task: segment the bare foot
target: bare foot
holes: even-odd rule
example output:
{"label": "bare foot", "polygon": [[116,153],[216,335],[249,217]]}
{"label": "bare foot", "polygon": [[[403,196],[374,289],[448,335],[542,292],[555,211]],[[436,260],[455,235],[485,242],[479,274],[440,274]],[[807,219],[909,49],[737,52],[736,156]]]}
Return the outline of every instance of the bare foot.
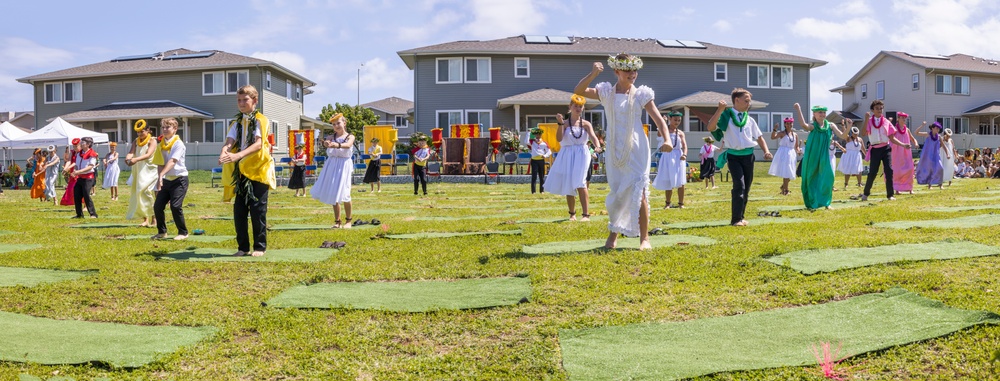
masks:
{"label": "bare foot", "polygon": [[641,240],[639,246],[639,250],[648,250],[652,249],[652,247],[648,238]]}
{"label": "bare foot", "polygon": [[609,249],[615,249],[617,244],[617,234],[613,233],[610,233],[608,237],[604,246],[604,248]]}
{"label": "bare foot", "polygon": [[586,214],[582,215],[579,221],[583,222],[587,222],[590,221],[590,217]]}
{"label": "bare foot", "polygon": [[745,220],[742,220],[734,224],[731,225],[734,226],[738,226],[742,227],[743,226],[747,226],[748,224],[749,223]]}
{"label": "bare foot", "polygon": [[569,221],[577,221],[577,218],[576,218],[575,214],[570,214]]}
{"label": "bare foot", "polygon": [[185,235],[178,235],[174,237],[173,240],[187,240],[185,239],[189,236]]}
{"label": "bare foot", "polygon": [[251,254],[251,256],[256,257],[261,257],[265,255],[265,252],[263,251],[253,251]]}

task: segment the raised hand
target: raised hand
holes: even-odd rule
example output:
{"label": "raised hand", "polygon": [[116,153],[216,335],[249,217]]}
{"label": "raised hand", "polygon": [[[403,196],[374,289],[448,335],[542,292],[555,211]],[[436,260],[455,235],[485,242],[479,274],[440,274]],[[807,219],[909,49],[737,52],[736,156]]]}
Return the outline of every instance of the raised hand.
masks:
{"label": "raised hand", "polygon": [[563,125],[565,120],[562,114],[561,113],[557,113],[556,115],[556,119],[558,124]]}
{"label": "raised hand", "polygon": [[720,100],[718,104],[718,109],[724,109],[728,106],[725,100]]}
{"label": "raised hand", "polygon": [[595,74],[603,72],[604,68],[602,63],[600,62],[594,62],[592,68],[592,74]]}
{"label": "raised hand", "polygon": [[801,108],[799,103],[794,103],[794,105],[793,106],[796,111],[800,111],[801,109]]}

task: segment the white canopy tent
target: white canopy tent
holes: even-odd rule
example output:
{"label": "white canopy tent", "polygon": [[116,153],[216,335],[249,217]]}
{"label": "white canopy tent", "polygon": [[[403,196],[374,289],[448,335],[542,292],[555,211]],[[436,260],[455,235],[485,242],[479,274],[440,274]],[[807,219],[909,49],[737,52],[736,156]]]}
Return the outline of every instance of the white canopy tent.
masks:
{"label": "white canopy tent", "polygon": [[0,124],[0,146],[3,150],[3,163],[5,168],[7,164],[7,151],[12,148],[11,141],[17,138],[28,135],[28,133],[6,121]]}
{"label": "white canopy tent", "polygon": [[58,117],[47,125],[31,133],[12,140],[9,143],[12,148],[41,148],[49,145],[64,146],[70,145],[73,139],[78,138],[91,137],[95,144],[103,143],[107,143],[109,140],[108,134],[92,131],[77,127],[67,122],[61,118]]}

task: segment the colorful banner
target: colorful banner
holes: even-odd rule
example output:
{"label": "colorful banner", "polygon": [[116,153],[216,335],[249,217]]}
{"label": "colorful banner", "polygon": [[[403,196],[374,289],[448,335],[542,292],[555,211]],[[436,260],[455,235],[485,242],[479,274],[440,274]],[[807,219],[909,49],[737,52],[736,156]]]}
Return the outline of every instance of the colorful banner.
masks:
{"label": "colorful banner", "polygon": [[[372,126],[364,126],[363,133],[364,134],[362,148],[364,150],[363,154],[367,154],[371,146],[371,139],[378,138],[379,142],[378,144],[382,149],[383,154],[394,154],[395,145],[398,140],[398,131],[392,125],[376,125]],[[380,169],[382,175],[389,175],[391,172],[391,162],[387,163],[383,161],[383,165]]]}
{"label": "colorful banner", "polygon": [[450,137],[457,138],[477,138],[481,136],[481,130],[480,132],[481,124],[454,124],[450,126]]}
{"label": "colorful banner", "polygon": [[296,145],[303,145],[303,150],[306,156],[306,165],[312,165],[315,149],[314,140],[315,134],[314,130],[290,130],[288,136],[288,147],[289,157],[294,157],[294,149]]}
{"label": "colorful banner", "polygon": [[436,150],[440,152],[440,147],[442,143],[443,131],[441,128],[435,128],[430,131],[432,132],[431,137],[432,143]]}

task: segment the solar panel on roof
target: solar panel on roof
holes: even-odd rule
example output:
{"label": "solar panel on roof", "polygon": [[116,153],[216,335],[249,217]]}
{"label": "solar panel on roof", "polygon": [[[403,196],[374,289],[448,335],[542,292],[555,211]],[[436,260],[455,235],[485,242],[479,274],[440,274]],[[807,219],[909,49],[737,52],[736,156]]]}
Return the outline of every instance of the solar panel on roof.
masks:
{"label": "solar panel on roof", "polygon": [[686,47],[678,41],[676,40],[666,40],[658,39],[657,42],[663,46],[666,47],[674,47],[681,48]]}
{"label": "solar panel on roof", "polygon": [[951,58],[945,56],[930,54],[925,54],[905,53],[908,55],[912,57],[922,58],[935,59],[948,60]]}
{"label": "solar panel on roof", "polygon": [[181,54],[162,57],[165,60],[187,59],[196,58],[200,58],[209,57],[215,54],[215,52],[201,52],[199,53]]}
{"label": "solar panel on roof", "polygon": [[110,61],[114,62],[129,61],[136,60],[140,60],[151,59],[159,54],[157,52],[152,54],[137,55],[127,56],[123,56],[115,58]]}
{"label": "solar panel on roof", "polygon": [[526,43],[539,43],[543,44],[548,43],[548,40],[546,36],[545,36],[524,35],[524,39]]}
{"label": "solar panel on roof", "polygon": [[696,41],[690,40],[678,40],[678,42],[682,44],[686,47],[691,48],[706,49],[707,47]]}
{"label": "solar panel on roof", "polygon": [[556,44],[573,44],[572,40],[568,37],[564,36],[547,36],[548,40],[549,43]]}

